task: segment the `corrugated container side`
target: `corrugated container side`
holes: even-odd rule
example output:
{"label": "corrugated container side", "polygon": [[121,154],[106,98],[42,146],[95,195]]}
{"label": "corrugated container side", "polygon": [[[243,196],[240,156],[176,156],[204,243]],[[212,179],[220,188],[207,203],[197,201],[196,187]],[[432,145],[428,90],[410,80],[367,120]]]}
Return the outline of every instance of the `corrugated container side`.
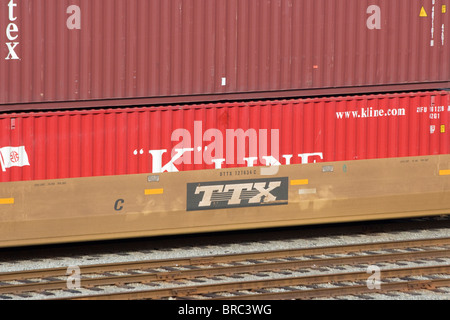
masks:
{"label": "corrugated container side", "polygon": [[[370,0],[248,0],[71,0],[0,0],[0,90],[0,110],[9,110],[86,107],[154,103],[167,103],[209,100],[234,100],[327,94],[404,90],[407,84],[411,90],[425,90],[450,87],[449,0]],[[79,103],[51,104],[45,102],[75,102]]]}
{"label": "corrugated container side", "polygon": [[448,154],[450,150],[449,127],[450,100],[448,92],[431,92],[275,101],[223,103],[186,106],[152,107],[75,111],[4,114],[0,116],[0,181],[38,180],[127,174],[168,172],[221,168],[292,164]]}

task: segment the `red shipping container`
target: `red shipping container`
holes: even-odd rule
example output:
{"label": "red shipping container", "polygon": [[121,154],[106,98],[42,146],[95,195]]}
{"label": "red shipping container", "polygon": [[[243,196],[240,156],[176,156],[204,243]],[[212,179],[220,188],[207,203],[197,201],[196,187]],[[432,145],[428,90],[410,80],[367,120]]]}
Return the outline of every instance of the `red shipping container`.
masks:
{"label": "red shipping container", "polygon": [[450,0],[426,0],[422,1],[400,0],[252,0],[246,1],[230,0],[0,0],[0,88],[0,111],[14,110],[75,108],[184,103],[190,101],[236,100],[303,96],[412,90],[425,90],[449,88],[450,76],[449,18]]}
{"label": "red shipping container", "polygon": [[450,150],[449,127],[450,100],[448,91],[356,96],[276,101],[221,103],[196,105],[93,110],[5,114],[0,116],[0,178],[2,182],[148,173],[152,173],[236,167],[269,166],[304,163],[342,161],[448,154]]}

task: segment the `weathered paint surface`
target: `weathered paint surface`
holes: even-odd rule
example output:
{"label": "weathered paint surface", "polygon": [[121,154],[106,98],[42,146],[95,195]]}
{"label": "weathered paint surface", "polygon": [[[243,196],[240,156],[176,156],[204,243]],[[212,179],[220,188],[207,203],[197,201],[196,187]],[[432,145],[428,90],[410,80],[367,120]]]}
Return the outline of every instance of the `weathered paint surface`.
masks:
{"label": "weathered paint surface", "polygon": [[171,172],[239,167],[248,168],[259,166],[277,167],[281,165],[449,154],[450,150],[449,127],[449,93],[444,91],[432,92],[357,96],[276,101],[223,103],[176,106],[6,114],[0,115],[0,181],[42,180],[99,176]]}
{"label": "weathered paint surface", "polygon": [[195,101],[258,99],[262,98],[277,99],[281,97],[380,91],[421,90],[448,88],[450,83],[450,25],[449,0],[426,0],[422,1],[400,0],[248,0],[25,0],[0,0],[0,110],[48,109],[105,106],[121,98],[121,105],[172,103]]}

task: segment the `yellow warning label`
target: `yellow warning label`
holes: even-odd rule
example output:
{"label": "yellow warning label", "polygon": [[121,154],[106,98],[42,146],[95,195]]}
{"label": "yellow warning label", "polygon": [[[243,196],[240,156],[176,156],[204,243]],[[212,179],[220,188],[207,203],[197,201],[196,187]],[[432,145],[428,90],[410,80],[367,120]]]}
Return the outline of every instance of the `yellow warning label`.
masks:
{"label": "yellow warning label", "polygon": [[145,191],[145,195],[151,195],[164,194],[163,189],[146,189]]}
{"label": "yellow warning label", "polygon": [[441,176],[446,175],[450,175],[450,170],[439,170],[439,175]]}
{"label": "yellow warning label", "polygon": [[445,125],[441,125],[440,127],[440,131],[441,133],[445,133]]}
{"label": "yellow warning label", "polygon": [[307,179],[303,179],[299,180],[291,180],[290,184],[293,185],[305,185],[309,184],[309,180]]}
{"label": "yellow warning label", "polygon": [[422,7],[420,13],[420,17],[427,17],[427,14],[423,6]]}
{"label": "yellow warning label", "polygon": [[442,13],[446,13],[446,5],[442,5]]}
{"label": "yellow warning label", "polygon": [[3,198],[5,199],[0,199],[0,204],[14,204],[14,198]]}

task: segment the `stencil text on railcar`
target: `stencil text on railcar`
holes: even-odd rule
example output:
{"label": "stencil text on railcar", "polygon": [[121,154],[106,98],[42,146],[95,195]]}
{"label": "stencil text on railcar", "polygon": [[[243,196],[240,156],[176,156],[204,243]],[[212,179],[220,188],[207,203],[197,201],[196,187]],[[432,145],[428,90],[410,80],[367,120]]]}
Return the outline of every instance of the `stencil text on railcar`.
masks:
{"label": "stencil text on railcar", "polygon": [[282,177],[280,178],[254,179],[242,180],[221,181],[192,183],[187,183],[187,211],[214,209],[221,209],[239,207],[261,206],[266,205],[282,205],[288,203],[288,177]]}

